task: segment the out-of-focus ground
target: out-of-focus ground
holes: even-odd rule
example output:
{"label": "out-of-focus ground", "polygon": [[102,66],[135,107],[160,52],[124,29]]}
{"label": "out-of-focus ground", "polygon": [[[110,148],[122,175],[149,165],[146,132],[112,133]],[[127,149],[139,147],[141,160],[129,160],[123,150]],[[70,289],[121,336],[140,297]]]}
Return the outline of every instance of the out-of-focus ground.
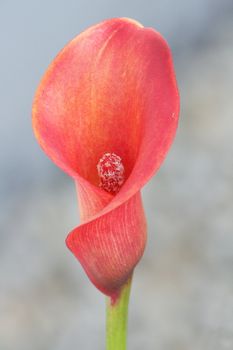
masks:
{"label": "out-of-focus ground", "polygon": [[31,132],[30,112],[33,95],[39,80],[48,64],[65,43],[86,27],[106,17],[125,16],[136,18],[146,26],[152,26],[165,35],[172,48],[182,103],[180,125],[175,143],[166,161],[157,175],[144,189],[143,194],[149,229],[148,245],[143,259],[135,271],[130,308],[129,327],[129,349],[184,350],[233,350],[233,124],[233,1],[127,1],[65,1],[15,2],[0,0],[0,31],[1,53],[0,60],[1,92],[0,155],[1,159],[0,214],[0,350],[29,350],[104,349],[104,298],[89,282],[79,264],[65,247],[64,240],[67,233],[78,224],[77,206],[74,186],[71,180],[60,172],[44,155],[37,145]]}

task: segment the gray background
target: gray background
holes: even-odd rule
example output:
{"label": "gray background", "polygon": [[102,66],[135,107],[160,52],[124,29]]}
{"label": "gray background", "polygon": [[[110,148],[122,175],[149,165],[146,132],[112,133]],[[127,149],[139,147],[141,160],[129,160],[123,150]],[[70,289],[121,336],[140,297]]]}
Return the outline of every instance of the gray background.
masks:
{"label": "gray background", "polygon": [[144,257],[135,272],[130,308],[129,349],[183,350],[227,350],[233,348],[233,240],[232,235],[233,191],[232,187],[233,171],[232,157],[233,109],[232,105],[233,77],[233,1],[215,0],[177,1],[167,0],[133,1],[28,0],[0,0],[0,162],[1,166],[0,205],[0,350],[27,350],[104,349],[104,297],[89,282],[79,264],[65,247],[64,240],[67,233],[79,223],[75,190],[72,181],[51,163],[41,151],[32,134],[30,116],[33,96],[38,83],[47,66],[62,47],[83,29],[105,18],[122,16],[135,18],[145,25],[154,27],[164,35],[172,48],[182,103],[180,125],[175,144],[158,174],[144,189],[143,194],[149,229],[149,239]]}

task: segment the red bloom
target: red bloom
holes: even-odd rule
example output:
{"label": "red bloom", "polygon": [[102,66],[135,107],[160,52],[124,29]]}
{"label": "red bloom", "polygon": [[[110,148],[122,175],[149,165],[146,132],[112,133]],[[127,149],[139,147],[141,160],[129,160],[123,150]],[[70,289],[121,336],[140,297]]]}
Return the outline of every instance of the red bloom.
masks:
{"label": "red bloom", "polygon": [[179,104],[179,99],[170,51],[162,36],[152,29],[145,29],[137,22],[127,19],[111,19],[103,22],[88,29],[73,40],[62,50],[49,67],[37,91],[33,107],[33,128],[38,141],[49,157],[75,180],[79,201],[82,224],[69,234],[66,241],[69,248],[79,260],[92,282],[105,294],[113,296],[131,275],[135,266],[143,254],[146,240],[146,224],[139,191],[159,168],[173,140],[177,127]]}

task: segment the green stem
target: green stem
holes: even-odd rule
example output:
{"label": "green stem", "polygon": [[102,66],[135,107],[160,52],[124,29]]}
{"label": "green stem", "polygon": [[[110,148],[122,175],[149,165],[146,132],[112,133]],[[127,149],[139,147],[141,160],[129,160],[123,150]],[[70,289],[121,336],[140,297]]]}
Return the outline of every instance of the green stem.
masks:
{"label": "green stem", "polygon": [[106,321],[106,350],[126,350],[127,332],[128,308],[129,299],[131,284],[131,277],[126,284],[122,288],[118,295],[114,298],[107,298]]}

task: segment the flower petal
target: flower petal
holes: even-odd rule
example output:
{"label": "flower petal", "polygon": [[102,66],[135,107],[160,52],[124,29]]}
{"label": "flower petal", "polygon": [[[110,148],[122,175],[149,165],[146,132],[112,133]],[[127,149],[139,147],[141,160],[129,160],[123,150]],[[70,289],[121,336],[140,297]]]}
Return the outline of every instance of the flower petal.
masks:
{"label": "flower petal", "polygon": [[[90,279],[95,285],[100,290],[107,295],[114,295],[127,280],[131,275],[135,266],[140,259],[144,251],[146,240],[146,223],[141,200],[140,192],[138,192],[126,202],[109,213],[104,215],[100,215],[97,219],[86,222],[73,230],[67,237],[66,242],[68,247],[80,262]],[[79,182],[77,185],[78,189],[79,199],[80,206],[85,205],[85,210],[87,217],[93,210],[100,210],[101,206],[99,200],[101,197],[97,196],[97,203],[95,200],[96,197],[90,189],[89,190]],[[103,208],[105,203],[102,203]]]}
{"label": "flower petal", "polygon": [[[101,23],[85,31],[66,46],[51,64],[38,89],[33,106],[33,125],[37,139],[45,151],[53,161],[75,179],[77,186],[80,203],[82,225],[72,231],[67,238],[67,245],[80,261],[93,283],[106,294],[112,294],[128,279],[143,252],[146,239],[145,220],[139,191],[160,166],[174,138],[178,122],[179,98],[170,50],[161,35],[152,29],[146,29],[134,21],[127,19],[112,19]],[[113,196],[97,187],[99,181],[96,165],[105,152],[113,152],[122,158],[126,173],[126,181],[118,194]]]}
{"label": "flower petal", "polygon": [[[152,30],[143,28],[135,22],[124,19],[113,19],[92,27],[78,36],[65,47],[49,67],[38,89],[33,106],[33,126],[39,142],[47,154],[61,167],[73,177],[81,176],[93,184],[98,186],[98,177],[96,165],[101,157],[105,152],[114,152],[122,158],[127,178],[135,164],[142,138],[142,131],[151,115],[159,128],[155,128],[155,132],[160,134],[161,128],[164,132],[164,126],[161,122],[166,125],[168,117],[175,123],[174,104],[177,94],[169,50],[161,36]],[[155,133],[152,138],[158,138]]]}

